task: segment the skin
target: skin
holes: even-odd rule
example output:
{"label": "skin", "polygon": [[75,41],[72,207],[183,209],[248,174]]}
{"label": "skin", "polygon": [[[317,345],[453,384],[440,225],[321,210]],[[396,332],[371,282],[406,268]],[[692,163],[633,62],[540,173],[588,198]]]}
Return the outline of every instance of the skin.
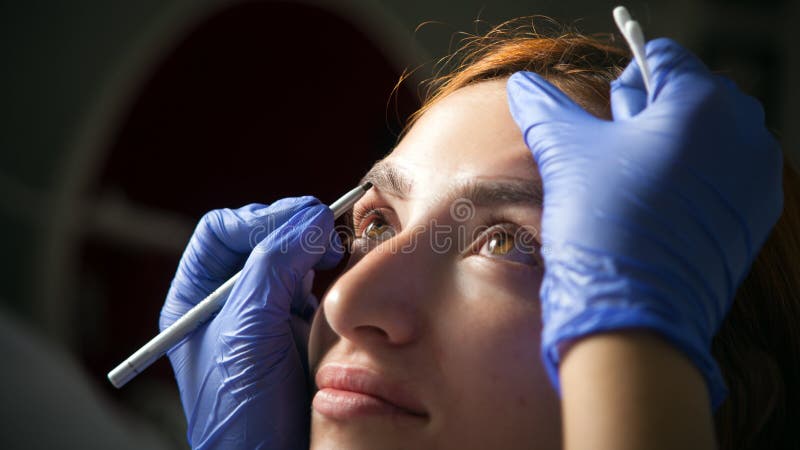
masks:
{"label": "skin", "polygon": [[[488,81],[461,89],[426,112],[383,163],[392,164],[413,183],[407,196],[397,196],[376,185],[353,209],[371,205],[384,211],[395,235],[376,243],[368,252],[355,252],[345,273],[332,286],[322,300],[312,326],[309,345],[309,360],[312,377],[326,363],[362,366],[403,385],[423,403],[428,418],[407,420],[378,415],[337,421],[312,410],[311,449],[332,448],[362,449],[391,448],[483,449],[488,448],[560,448],[560,403],[546,376],[539,354],[541,323],[538,292],[544,270],[537,254],[513,253],[499,256],[486,251],[462,254],[456,244],[445,250],[430,244],[434,231],[433,222],[452,231],[438,234],[439,243],[447,236],[457,243],[459,230],[463,230],[462,248],[474,243],[472,236],[480,229],[500,223],[514,223],[535,234],[540,225],[541,207],[533,203],[476,207],[473,218],[462,222],[452,217],[450,191],[467,180],[512,180],[532,186],[541,185],[534,162],[508,110],[504,81]],[[416,239],[415,251],[397,251]],[[493,221],[489,215],[502,215],[503,220]]]}
{"label": "skin", "polygon": [[656,335],[643,331],[625,331],[614,333],[605,333],[577,341],[567,352],[559,371],[563,395],[565,449],[621,450],[632,449],[716,449],[710,401],[704,379],[688,359]]}

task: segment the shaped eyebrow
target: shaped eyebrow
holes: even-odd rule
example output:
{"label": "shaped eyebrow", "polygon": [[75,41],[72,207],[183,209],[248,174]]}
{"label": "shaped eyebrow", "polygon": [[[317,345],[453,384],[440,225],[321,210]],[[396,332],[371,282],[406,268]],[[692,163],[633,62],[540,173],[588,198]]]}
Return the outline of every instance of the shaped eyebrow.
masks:
{"label": "shaped eyebrow", "polygon": [[542,208],[543,204],[543,192],[542,185],[531,180],[515,178],[503,178],[481,179],[467,179],[453,187],[447,195],[449,201],[453,201],[460,198],[468,199],[477,207],[486,207],[504,205],[534,206]]}
{"label": "shaped eyebrow", "polygon": [[402,171],[392,164],[382,160],[376,163],[361,180],[359,184],[370,182],[382,192],[401,198],[405,198],[409,195],[412,185],[412,180]]}
{"label": "shaped eyebrow", "polygon": [[[543,207],[543,191],[541,183],[533,180],[509,177],[507,178],[474,178],[455,182],[444,194],[445,198],[450,201],[462,198],[470,200],[477,207],[486,207],[512,204],[517,205]],[[402,170],[390,163],[382,160],[375,164],[362,179],[360,183],[371,182],[381,192],[404,199],[409,196],[413,185],[413,180]]]}

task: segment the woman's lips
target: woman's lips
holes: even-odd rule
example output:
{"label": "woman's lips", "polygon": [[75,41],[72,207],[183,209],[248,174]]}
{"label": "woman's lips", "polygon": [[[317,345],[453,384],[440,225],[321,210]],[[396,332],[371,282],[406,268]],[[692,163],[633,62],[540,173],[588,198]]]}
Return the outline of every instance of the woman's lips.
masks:
{"label": "woman's lips", "polygon": [[418,419],[427,418],[427,414],[418,400],[400,385],[389,381],[370,370],[364,368],[331,364],[326,364],[317,371],[315,380],[319,390],[314,397],[312,405],[314,410],[332,419],[350,419],[358,417],[380,415],[405,416]]}
{"label": "woman's lips", "polygon": [[313,409],[329,418],[342,420],[355,418],[360,416],[389,415],[407,414],[406,411],[391,403],[387,402],[380,398],[367,394],[330,388],[325,388],[318,391],[313,400]]}

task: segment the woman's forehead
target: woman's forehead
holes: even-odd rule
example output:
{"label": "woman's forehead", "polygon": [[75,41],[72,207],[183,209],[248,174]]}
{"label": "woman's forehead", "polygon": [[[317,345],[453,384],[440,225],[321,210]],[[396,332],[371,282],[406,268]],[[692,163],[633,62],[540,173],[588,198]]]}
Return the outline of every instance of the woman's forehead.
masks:
{"label": "woman's forehead", "polygon": [[396,167],[414,179],[415,186],[425,190],[434,190],[452,182],[478,178],[487,179],[502,177],[538,181],[535,163],[508,108],[504,79],[479,83],[460,89],[436,103],[423,114],[396,148],[384,161]]}

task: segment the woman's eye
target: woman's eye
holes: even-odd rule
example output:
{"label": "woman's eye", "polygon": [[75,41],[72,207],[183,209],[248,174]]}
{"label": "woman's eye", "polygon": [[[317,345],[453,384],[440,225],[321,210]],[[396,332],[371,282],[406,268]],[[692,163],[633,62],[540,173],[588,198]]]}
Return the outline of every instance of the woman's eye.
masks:
{"label": "woman's eye", "polygon": [[350,244],[350,253],[356,255],[363,255],[381,243],[394,237],[397,233],[395,228],[385,214],[393,214],[390,210],[367,205],[363,207],[356,206],[353,213],[352,229],[355,237]]}
{"label": "woman's eye", "polygon": [[394,236],[394,230],[384,219],[377,217],[369,223],[362,233],[362,238],[378,241],[386,240]]}
{"label": "woman's eye", "polygon": [[486,244],[488,252],[493,255],[504,255],[514,249],[514,242],[513,238],[504,233],[496,233],[490,236]]}
{"label": "woman's eye", "polygon": [[537,248],[534,237],[520,228],[514,230],[510,230],[504,227],[496,227],[487,231],[478,251],[479,254],[492,258],[498,258],[518,263],[536,266],[541,265],[538,255]]}

